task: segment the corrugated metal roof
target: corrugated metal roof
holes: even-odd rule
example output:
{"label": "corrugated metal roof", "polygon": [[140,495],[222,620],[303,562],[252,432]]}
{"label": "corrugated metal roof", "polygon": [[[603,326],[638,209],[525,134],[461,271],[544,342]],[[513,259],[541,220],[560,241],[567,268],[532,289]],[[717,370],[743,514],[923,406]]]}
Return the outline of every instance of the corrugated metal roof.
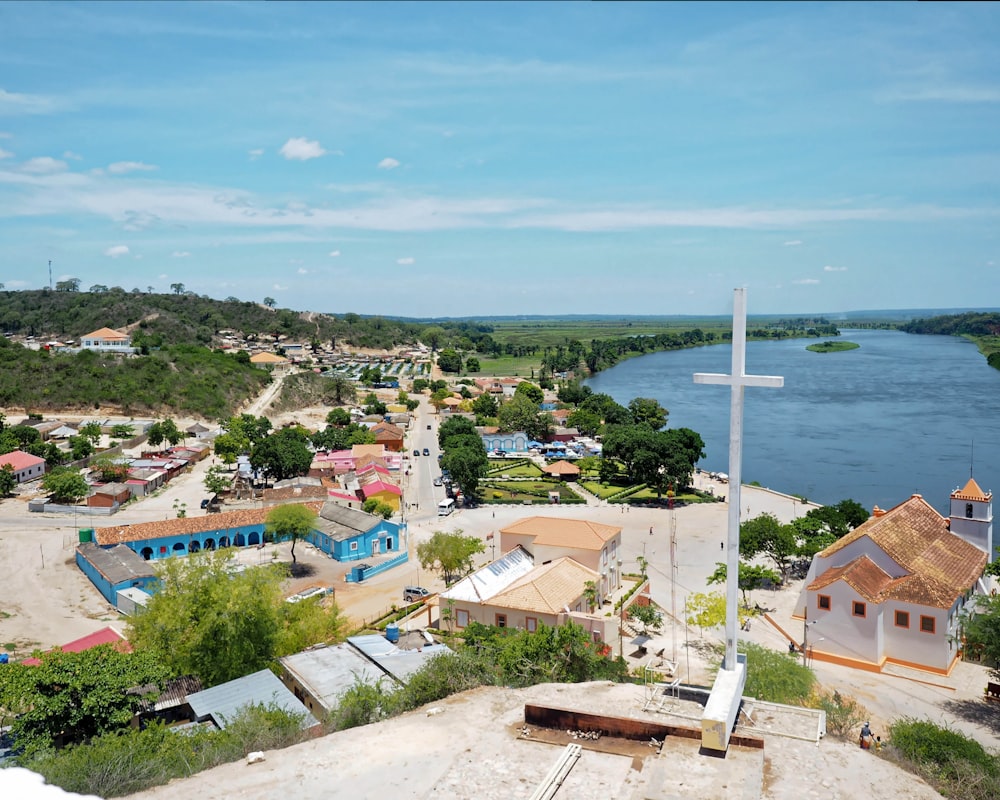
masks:
{"label": "corrugated metal roof", "polygon": [[305,651],[278,659],[281,665],[327,709],[335,707],[341,695],[358,681],[373,684],[385,676],[384,672],[354,648],[346,644]]}
{"label": "corrugated metal roof", "polygon": [[316,529],[338,541],[349,539],[368,531],[380,524],[381,518],[362,511],[326,501],[323,505],[316,523]]}
{"label": "corrugated metal roof", "polygon": [[441,599],[472,602],[482,602],[502,591],[532,570],[534,565],[531,555],[518,546],[496,561],[480,569],[458,582],[441,595]]}
{"label": "corrugated metal roof", "polygon": [[244,709],[249,706],[274,704],[287,712],[303,715],[302,727],[307,728],[319,723],[308,710],[281,682],[270,670],[264,669],[241,678],[198,692],[188,695],[187,700],[197,721],[207,717],[211,717],[221,730]]}
{"label": "corrugated metal roof", "polygon": [[404,684],[412,674],[427,664],[429,660],[439,655],[452,652],[445,644],[428,644],[418,649],[401,649],[380,635],[372,634],[347,638],[348,643],[377,665],[387,674]]}
{"label": "corrugated metal roof", "polygon": [[129,581],[154,577],[155,573],[151,564],[143,559],[132,550],[123,544],[107,549],[102,548],[90,542],[78,545],[78,552],[106,579],[113,585]]}

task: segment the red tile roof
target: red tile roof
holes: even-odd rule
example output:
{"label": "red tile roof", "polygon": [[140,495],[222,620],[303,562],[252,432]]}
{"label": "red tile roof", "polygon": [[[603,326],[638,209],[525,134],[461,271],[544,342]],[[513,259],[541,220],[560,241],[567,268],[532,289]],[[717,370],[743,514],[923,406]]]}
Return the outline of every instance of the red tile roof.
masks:
{"label": "red tile roof", "polygon": [[362,492],[366,498],[381,492],[388,492],[400,496],[402,495],[401,489],[393,484],[382,481],[375,481],[362,486]]}
{"label": "red tile roof", "polygon": [[[974,585],[985,567],[988,554],[949,531],[946,520],[918,494],[914,496],[886,512],[873,517],[821,552],[819,556],[829,558],[860,538],[867,537],[897,563],[908,574],[879,589],[878,594],[881,599],[891,599],[949,609],[956,598]],[[845,570],[850,564],[839,567]],[[823,580],[827,573],[816,580]]]}
{"label": "red tile roof", "polygon": [[[103,546],[129,542],[142,541],[171,536],[194,535],[250,525],[263,525],[271,509],[248,509],[229,512],[146,523],[100,528],[95,529],[95,538],[97,543]],[[322,507],[322,502],[310,502],[302,504],[318,513]]]}
{"label": "red tile roof", "polygon": [[[100,630],[81,638],[65,644],[61,646],[62,652],[77,653],[82,652],[103,644],[111,644],[123,652],[131,652],[131,647],[127,640],[117,631],[110,627],[106,627]],[[40,659],[32,657],[20,662],[26,665],[40,665]]]}
{"label": "red tile roof", "polygon": [[44,459],[19,450],[16,450],[0,456],[0,468],[4,465],[9,464],[15,472],[46,463]]}

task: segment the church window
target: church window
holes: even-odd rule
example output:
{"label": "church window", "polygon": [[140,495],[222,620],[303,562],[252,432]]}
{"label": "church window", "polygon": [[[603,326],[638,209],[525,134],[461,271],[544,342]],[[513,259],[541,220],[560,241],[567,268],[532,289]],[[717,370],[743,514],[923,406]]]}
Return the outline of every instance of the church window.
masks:
{"label": "church window", "polygon": [[852,612],[853,616],[858,617],[866,617],[866,603],[857,601],[854,601],[852,605]]}
{"label": "church window", "polygon": [[936,630],[936,621],[934,617],[930,616],[920,615],[920,631],[933,634]]}
{"label": "church window", "polygon": [[895,613],[895,625],[898,627],[909,628],[910,623],[909,616],[909,612],[897,610]]}
{"label": "church window", "polygon": [[817,605],[818,609],[823,610],[830,610],[831,606],[831,599],[829,595],[817,595]]}
{"label": "church window", "polygon": [[966,503],[965,510],[965,518],[973,518],[973,503]]}

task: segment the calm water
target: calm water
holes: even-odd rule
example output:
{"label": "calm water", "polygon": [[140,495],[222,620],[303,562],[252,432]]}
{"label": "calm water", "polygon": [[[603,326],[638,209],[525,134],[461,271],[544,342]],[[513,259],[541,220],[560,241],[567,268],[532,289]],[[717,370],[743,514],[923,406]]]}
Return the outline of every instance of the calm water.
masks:
{"label": "calm water", "polygon": [[[974,441],[974,476],[984,491],[1000,492],[1000,372],[988,366],[973,344],[956,337],[913,335],[889,331],[844,331],[841,338],[858,343],[861,349],[823,355],[804,350],[809,341],[751,342],[747,345],[747,374],[784,375],[784,389],[747,388],[744,415],[743,479],[828,504],[850,496],[870,509],[875,503],[886,509],[918,492],[942,513],[948,514],[948,494],[969,479],[971,447]],[[699,465],[708,470],[727,471],[730,387],[693,384],[694,372],[730,373],[731,347],[720,345],[680,351],[657,353],[627,361],[586,381],[595,392],[607,393],[624,405],[635,396],[654,397],[670,411],[668,425],[698,430],[706,444],[706,457]]]}

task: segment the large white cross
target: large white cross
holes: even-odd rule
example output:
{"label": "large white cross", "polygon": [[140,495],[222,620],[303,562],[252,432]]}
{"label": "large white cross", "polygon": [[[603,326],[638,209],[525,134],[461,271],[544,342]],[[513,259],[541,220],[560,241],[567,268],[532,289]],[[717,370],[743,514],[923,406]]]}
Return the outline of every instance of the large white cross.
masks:
{"label": "large white cross", "polygon": [[745,374],[746,324],[746,288],[736,288],[734,292],[734,302],[732,344],[732,375],[703,373],[694,374],[694,382],[702,384],[727,384],[731,386],[730,432],[729,451],[729,491],[726,598],[726,648],[723,669],[736,670],[737,637],[739,628],[738,607],[738,583],[743,413],[745,386],[758,386],[778,388],[783,387],[783,376],[758,376]]}

